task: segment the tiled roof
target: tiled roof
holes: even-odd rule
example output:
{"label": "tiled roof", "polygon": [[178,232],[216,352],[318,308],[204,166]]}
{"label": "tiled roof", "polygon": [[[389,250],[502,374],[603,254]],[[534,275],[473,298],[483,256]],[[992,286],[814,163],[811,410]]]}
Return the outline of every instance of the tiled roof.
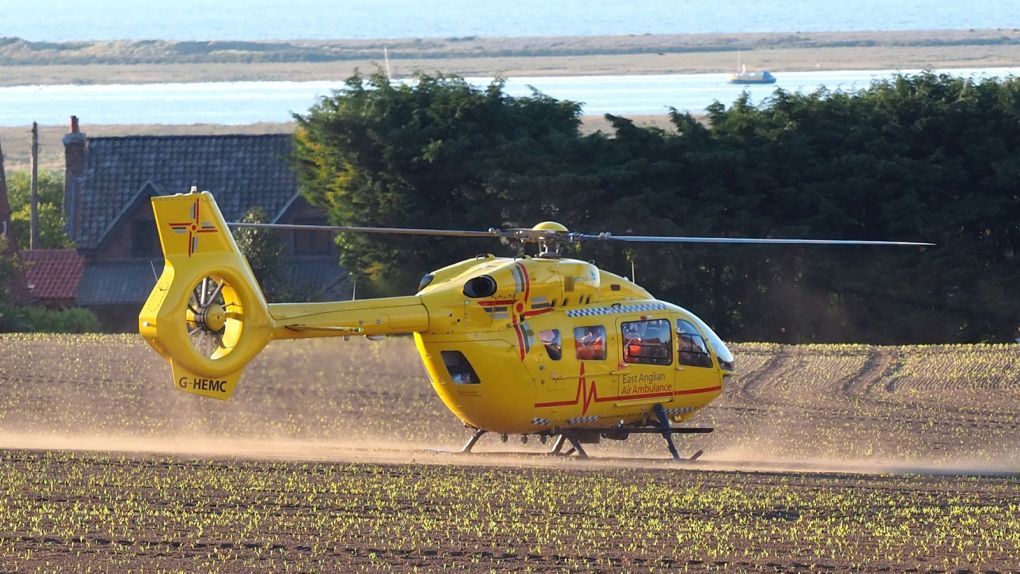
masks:
{"label": "tiled roof", "polygon": [[340,300],[350,295],[350,287],[346,270],[340,266],[336,257],[332,256],[296,256],[283,260],[281,267],[282,275],[291,287],[300,292],[309,292],[314,296],[314,300],[323,301]]}
{"label": "tiled roof", "polygon": [[156,282],[156,275],[162,273],[163,261],[133,260],[128,262],[106,263],[97,263],[87,266],[81,279],[77,293],[76,304],[80,306],[136,305],[141,308]]}
{"label": "tiled roof", "polygon": [[37,249],[24,251],[20,254],[25,266],[25,278],[32,297],[41,300],[74,300],[84,267],[84,259],[73,249]]}
{"label": "tiled roof", "polygon": [[297,180],[289,159],[292,148],[292,137],[286,133],[265,135],[182,136],[144,136],[88,138],[84,175],[76,180],[73,240],[80,249],[91,249],[97,246],[123,213],[135,204],[141,192],[163,195],[188,192],[192,186],[211,191],[227,220],[237,220],[252,206],[262,206],[272,220],[278,217],[297,195]]}
{"label": "tiled roof", "polygon": [[[78,287],[76,305],[83,306],[137,305],[140,309],[156,282],[156,275],[162,273],[163,261],[159,260],[133,260],[125,262],[99,263],[90,264],[85,270]],[[335,256],[303,256],[282,261],[281,271],[285,279],[295,288],[301,290],[311,289],[317,300],[333,300],[343,297],[349,290],[346,271],[341,267]]]}

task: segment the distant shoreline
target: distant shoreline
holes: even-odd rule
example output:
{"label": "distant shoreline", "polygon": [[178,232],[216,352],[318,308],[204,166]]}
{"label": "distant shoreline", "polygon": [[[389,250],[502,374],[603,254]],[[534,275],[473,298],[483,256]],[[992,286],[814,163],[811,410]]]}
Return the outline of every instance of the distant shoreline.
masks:
{"label": "distant shoreline", "polygon": [[[475,77],[723,73],[735,70],[738,57],[750,67],[775,71],[890,69],[894,70],[1005,67],[1020,64],[1020,31],[1006,30],[951,31],[703,35],[566,37],[558,38],[467,38],[440,40],[376,40],[270,43],[246,42],[114,42],[36,43],[0,37],[0,86],[29,85],[194,82],[344,80],[356,71],[371,72],[384,67],[383,48],[388,51],[392,75],[404,78],[420,71]],[[294,124],[212,125],[96,125],[83,118],[82,130],[93,136],[252,133],[289,133]],[[8,170],[28,169],[28,126],[0,127],[0,138]],[[63,126],[42,126],[42,168],[63,169]],[[633,116],[637,124],[668,128],[667,116]],[[608,122],[599,116],[585,116],[584,130],[609,130]],[[291,57],[295,61],[272,61]]]}
{"label": "distant shoreline", "polygon": [[783,71],[866,69],[915,69],[1012,66],[1020,62],[1020,30],[944,30],[932,31],[600,36],[525,38],[477,38],[264,42],[188,42],[140,41],[43,43],[0,37],[0,86],[60,84],[160,83],[170,82],[343,80],[358,70],[369,72],[385,67],[384,50],[388,54],[391,73],[396,77],[409,77],[420,71],[473,77],[717,73],[735,70],[739,56],[749,67]]}

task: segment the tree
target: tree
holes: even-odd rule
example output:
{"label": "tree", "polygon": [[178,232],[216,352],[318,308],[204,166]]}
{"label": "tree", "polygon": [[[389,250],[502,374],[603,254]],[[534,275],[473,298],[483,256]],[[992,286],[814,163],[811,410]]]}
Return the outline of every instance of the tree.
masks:
{"label": "tree", "polygon": [[[281,255],[285,246],[277,233],[271,230],[245,227],[234,230],[233,234],[239,249],[246,259],[267,298],[273,299],[285,295],[287,290],[281,267]],[[240,220],[245,223],[268,223],[268,217],[264,209],[257,206],[249,209]]]}
{"label": "tree", "polygon": [[[391,82],[381,71],[369,76],[356,75],[347,80],[344,88],[313,106],[306,115],[298,115],[296,164],[304,196],[312,203],[327,209],[335,224],[480,229],[503,225],[526,225],[556,217],[582,222],[587,203],[574,200],[591,189],[579,148],[579,104],[555,100],[537,93],[519,99],[504,94],[501,79],[481,90],[458,77],[420,75],[412,86]],[[405,292],[417,284],[422,270],[442,266],[458,255],[470,255],[488,247],[470,241],[369,237],[346,234],[339,238],[343,262],[355,278],[368,278],[379,293]]]}
{"label": "tree", "polygon": [[[576,230],[642,234],[926,240],[940,244],[929,250],[849,247],[701,247],[588,245],[576,254],[625,275],[634,264],[640,281],[656,296],[686,305],[735,340],[910,342],[1011,340],[1020,319],[1020,299],[1012,293],[1020,279],[1017,252],[1020,242],[1020,79],[964,79],[928,73],[894,78],[853,93],[789,93],[780,89],[759,106],[745,93],[730,106],[711,104],[704,122],[673,110],[671,131],[639,126],[627,118],[608,116],[613,133],[582,135],[578,129],[580,106],[535,94],[520,99],[505,95],[499,80],[481,90],[457,77],[421,76],[415,85],[392,84],[382,73],[350,78],[345,87],[298,118],[296,162],[303,193],[338,224],[481,229],[556,219]],[[354,276],[373,279],[378,293],[407,293],[421,273],[489,248],[473,241],[341,236],[342,260]]]}
{"label": "tree", "polygon": [[[74,246],[66,234],[62,205],[63,201],[63,181],[61,176],[53,172],[41,171],[38,177],[38,212],[40,228],[39,232],[40,248],[65,248]],[[8,179],[8,196],[12,214],[11,219],[13,235],[20,249],[28,249],[30,244],[30,232],[31,210],[30,204],[31,176],[29,172],[18,171],[10,173]]]}
{"label": "tree", "polygon": [[15,329],[18,323],[16,308],[13,298],[13,283],[20,270],[20,263],[10,247],[6,236],[0,234],[0,333]]}

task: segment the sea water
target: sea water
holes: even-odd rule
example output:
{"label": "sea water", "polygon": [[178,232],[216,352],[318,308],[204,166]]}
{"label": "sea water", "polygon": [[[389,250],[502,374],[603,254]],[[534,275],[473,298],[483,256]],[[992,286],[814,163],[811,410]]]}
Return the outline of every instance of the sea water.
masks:
{"label": "sea water", "polygon": [[0,0],[0,37],[18,37],[35,41],[99,40],[132,39],[221,40],[423,38],[715,33],[970,29],[1020,28],[1020,0],[864,0],[844,1],[792,0],[642,0],[632,1],[610,0],[233,0],[138,0],[34,0],[30,3]]}
{"label": "sea water", "polygon": [[[21,86],[0,88],[0,126],[27,125],[34,121],[44,125],[66,124],[70,115],[78,115],[84,124],[185,124],[202,123],[235,124],[290,121],[293,113],[304,113],[321,97],[343,87],[342,82],[316,81],[307,82],[258,81],[250,82]],[[843,71],[782,72],[775,85],[738,86],[728,83],[728,74],[694,74],[622,76],[509,77],[505,87],[506,92],[515,96],[530,96],[532,86],[548,96],[582,103],[584,114],[647,115],[665,115],[671,107],[698,114],[714,101],[729,105],[745,90],[756,104],[770,97],[778,87],[793,92],[809,93],[819,89],[853,91],[868,87],[873,81],[890,78],[897,72],[892,70]],[[945,70],[946,74],[975,77],[1020,75],[1020,67],[1010,68],[962,69]],[[473,85],[486,86],[491,78],[467,78]]]}

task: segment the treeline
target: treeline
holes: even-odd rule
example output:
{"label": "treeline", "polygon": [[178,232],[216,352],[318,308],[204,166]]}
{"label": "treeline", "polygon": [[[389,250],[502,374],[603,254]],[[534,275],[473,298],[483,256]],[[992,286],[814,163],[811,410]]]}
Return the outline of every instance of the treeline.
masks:
{"label": "treeline", "polygon": [[[610,117],[614,133],[580,134],[580,105],[539,95],[508,97],[500,81],[475,89],[460,78],[422,76],[413,87],[389,82],[383,74],[351,77],[344,88],[299,117],[297,164],[306,197],[328,210],[337,224],[483,229],[493,226],[528,226],[552,218],[577,231],[623,234],[911,240],[938,243],[934,248],[848,247],[601,245],[582,249],[575,255],[636,279],[658,297],[691,308],[730,340],[904,343],[1012,340],[1020,323],[1018,244],[1020,240],[1020,79],[965,79],[927,73],[878,82],[859,92],[776,93],[759,107],[743,96],[730,106],[712,104],[704,121],[673,110],[670,130],[642,127],[622,117]],[[507,253],[509,248],[478,241],[361,237],[341,236],[344,264],[381,293],[410,293],[423,272],[484,251]]]}

